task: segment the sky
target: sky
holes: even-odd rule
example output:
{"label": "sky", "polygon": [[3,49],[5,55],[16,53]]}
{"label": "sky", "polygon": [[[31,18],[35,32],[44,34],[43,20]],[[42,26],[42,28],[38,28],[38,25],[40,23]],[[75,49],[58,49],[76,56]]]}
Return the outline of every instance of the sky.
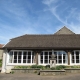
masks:
{"label": "sky", "polygon": [[80,34],[80,0],[0,0],[0,44],[5,44],[12,38],[26,34],[53,34],[57,31],[64,26],[65,26],[77,34]]}

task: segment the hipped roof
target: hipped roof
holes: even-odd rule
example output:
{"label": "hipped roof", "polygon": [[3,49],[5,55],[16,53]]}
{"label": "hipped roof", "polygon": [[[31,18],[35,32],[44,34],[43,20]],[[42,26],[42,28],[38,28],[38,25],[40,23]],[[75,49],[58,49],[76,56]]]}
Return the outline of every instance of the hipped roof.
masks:
{"label": "hipped roof", "polygon": [[10,48],[11,49],[15,48],[18,49],[16,48],[27,49],[53,49],[51,48],[56,49],[60,49],[58,48],[62,49],[66,48],[64,49],[69,49],[73,48],[71,49],[76,48],[74,49],[79,48],[80,48],[80,34],[76,34],[72,33],[74,34],[60,34],[56,35],[58,34],[46,35],[26,35],[28,34],[15,38],[11,39],[9,43],[4,46],[4,48]]}
{"label": "hipped roof", "polygon": [[72,35],[68,34],[70,35],[26,35],[16,38],[13,39],[4,47],[9,48],[22,48],[20,47],[27,48],[80,48],[80,35]]}

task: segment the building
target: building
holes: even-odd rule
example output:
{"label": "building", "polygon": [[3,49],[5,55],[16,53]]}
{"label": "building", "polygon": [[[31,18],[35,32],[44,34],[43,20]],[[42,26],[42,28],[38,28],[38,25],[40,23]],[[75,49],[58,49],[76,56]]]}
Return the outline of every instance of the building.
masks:
{"label": "building", "polygon": [[0,44],[0,59],[2,59],[3,53],[3,49],[1,48],[5,45],[4,44]]}
{"label": "building", "polygon": [[60,29],[60,30],[53,34],[48,34],[44,35],[46,34],[36,35],[38,34],[34,35],[28,35],[28,34],[14,38],[9,41],[3,48],[4,50],[3,57],[3,61],[2,72],[6,72],[5,71],[10,69],[14,67],[14,66],[25,65],[36,65],[34,64],[41,65],[50,65],[50,59],[52,54],[55,54],[56,58],[56,65],[80,65],[80,34],[76,34],[64,26],[64,27]]}

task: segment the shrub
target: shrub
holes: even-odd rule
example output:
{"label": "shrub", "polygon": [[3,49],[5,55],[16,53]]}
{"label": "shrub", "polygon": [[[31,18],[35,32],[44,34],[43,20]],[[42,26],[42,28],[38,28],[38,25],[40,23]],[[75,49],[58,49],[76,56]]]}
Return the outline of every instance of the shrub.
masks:
{"label": "shrub", "polygon": [[37,69],[38,68],[42,69],[44,67],[41,65],[37,65]]}
{"label": "shrub", "polygon": [[62,65],[58,66],[56,66],[56,70],[60,70],[66,68],[66,66]]}
{"label": "shrub", "polygon": [[21,68],[25,69],[23,68],[28,68],[28,66],[16,66],[13,68],[19,69],[23,69]]}
{"label": "shrub", "polygon": [[71,68],[80,68],[80,66],[71,66]]}
{"label": "shrub", "polygon": [[31,68],[37,68],[37,65],[32,65]]}
{"label": "shrub", "polygon": [[53,67],[52,66],[51,70],[55,70],[57,68]]}
{"label": "shrub", "polygon": [[0,67],[2,67],[2,59],[0,59]]}
{"label": "shrub", "polygon": [[61,66],[52,67],[51,70],[61,70],[67,67],[63,65],[59,65]]}
{"label": "shrub", "polygon": [[14,74],[14,71],[11,71],[11,74]]}
{"label": "shrub", "polygon": [[33,65],[29,68],[38,68],[42,69],[44,67],[41,65]]}

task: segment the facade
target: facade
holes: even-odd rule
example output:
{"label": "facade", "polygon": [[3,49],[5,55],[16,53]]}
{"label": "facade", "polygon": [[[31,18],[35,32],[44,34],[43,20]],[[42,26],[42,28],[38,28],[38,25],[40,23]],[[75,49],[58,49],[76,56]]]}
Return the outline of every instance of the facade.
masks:
{"label": "facade", "polygon": [[7,72],[5,71],[9,70],[15,66],[24,65],[24,66],[27,65],[36,65],[34,64],[40,65],[47,66],[45,65],[50,65],[50,59],[52,54],[55,54],[56,61],[56,65],[80,65],[80,39],[79,41],[80,37],[80,34],[76,34],[64,26],[64,27],[55,33],[54,34],[40,35],[26,35],[28,34],[21,36],[17,37],[10,40],[10,42],[9,42],[3,47],[4,51],[3,55],[3,59],[2,72]]}
{"label": "facade", "polygon": [[3,48],[4,44],[0,44],[0,59],[2,59],[3,55],[3,51],[2,46]]}

